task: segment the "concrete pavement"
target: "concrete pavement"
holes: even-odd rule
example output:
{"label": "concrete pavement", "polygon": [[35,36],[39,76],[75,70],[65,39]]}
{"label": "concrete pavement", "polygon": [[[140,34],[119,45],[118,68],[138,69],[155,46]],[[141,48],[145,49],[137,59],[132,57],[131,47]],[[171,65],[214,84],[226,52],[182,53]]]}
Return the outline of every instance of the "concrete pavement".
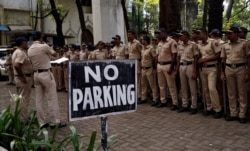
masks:
{"label": "concrete pavement", "polygon": [[[108,136],[117,134],[118,143],[112,147],[114,151],[250,151],[250,122],[246,124],[241,124],[235,121],[230,122],[226,122],[223,118],[219,119],[215,119],[210,116],[205,118],[201,113],[194,115],[190,115],[187,113],[178,113],[175,111],[170,111],[170,108],[154,108],[147,104],[143,104],[138,106],[137,112],[108,116]],[[97,141],[101,139],[100,130],[101,130],[99,117],[85,120],[70,122],[67,121],[68,117],[68,109],[67,94],[63,92],[58,92],[60,106],[60,110],[62,121],[66,121],[70,125],[75,126],[79,134],[83,134],[81,140],[86,149],[86,144],[88,144],[90,137],[92,131],[97,131],[97,137],[96,146],[101,143]],[[1,81],[0,84],[1,89],[0,94],[0,108],[1,110],[9,104],[10,97],[9,92],[15,93],[15,87],[13,86],[6,85],[6,81]],[[70,134],[69,127],[59,129],[58,134],[58,140],[65,138],[66,134]],[[34,108],[35,96],[33,88],[32,92],[32,96],[30,108]],[[73,150],[70,146],[68,150]]]}

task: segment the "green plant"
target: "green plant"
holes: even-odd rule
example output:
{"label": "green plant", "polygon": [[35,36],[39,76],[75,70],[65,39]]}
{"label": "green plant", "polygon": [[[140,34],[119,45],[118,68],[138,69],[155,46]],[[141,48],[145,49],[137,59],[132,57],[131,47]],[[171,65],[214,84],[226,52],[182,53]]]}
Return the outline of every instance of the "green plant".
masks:
{"label": "green plant", "polygon": [[[44,128],[40,129],[39,123],[37,118],[35,110],[31,110],[28,115],[27,118],[23,119],[20,118],[20,110],[19,106],[22,100],[22,96],[13,94],[10,93],[12,102],[16,105],[13,112],[10,105],[5,109],[0,112],[0,146],[1,146],[8,150],[17,151],[66,151],[68,147],[74,147],[74,151],[78,151],[82,150],[83,145],[79,142],[79,138],[83,136],[79,134],[74,126],[69,126],[71,134],[63,139],[58,141],[57,135],[58,127],[57,127],[52,131],[52,135],[50,136],[48,131]],[[87,151],[95,151],[94,147],[96,138],[96,131],[94,131],[91,136],[90,141],[88,145]],[[109,145],[108,146],[109,148],[117,142],[117,140],[114,141],[113,136],[110,136],[108,140]],[[100,145],[97,149],[98,150],[100,149]]]}

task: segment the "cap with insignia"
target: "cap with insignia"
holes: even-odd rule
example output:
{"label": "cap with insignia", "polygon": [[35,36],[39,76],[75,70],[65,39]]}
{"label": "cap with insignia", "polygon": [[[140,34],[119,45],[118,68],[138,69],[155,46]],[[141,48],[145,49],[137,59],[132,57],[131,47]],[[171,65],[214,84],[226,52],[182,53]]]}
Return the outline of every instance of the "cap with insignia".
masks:
{"label": "cap with insignia", "polygon": [[224,33],[234,33],[232,32],[238,33],[239,32],[239,28],[235,26],[231,26],[228,30],[224,31]]}
{"label": "cap with insignia", "polygon": [[173,38],[177,38],[181,36],[181,34],[176,32],[172,32],[169,36],[171,36]]}
{"label": "cap with insignia", "polygon": [[116,39],[120,39],[122,38],[118,35],[116,35],[113,37],[111,38],[115,40]]}
{"label": "cap with insignia", "polygon": [[189,33],[186,31],[184,30],[179,33],[181,35],[185,35],[189,37]]}
{"label": "cap with insignia", "polygon": [[245,33],[249,32],[248,31],[248,29],[244,27],[239,27],[239,31],[241,31]]}
{"label": "cap with insignia", "polygon": [[218,35],[218,37],[221,33],[219,29],[212,29],[212,31],[208,34],[211,35]]}
{"label": "cap with insignia", "polygon": [[135,31],[133,30],[128,30],[127,33],[132,33],[130,34],[136,35]]}
{"label": "cap with insignia", "polygon": [[166,33],[167,32],[166,28],[159,28],[160,33],[161,32],[165,32]]}
{"label": "cap with insignia", "polygon": [[195,31],[198,33],[203,32],[207,33],[207,32],[206,28],[199,28]]}

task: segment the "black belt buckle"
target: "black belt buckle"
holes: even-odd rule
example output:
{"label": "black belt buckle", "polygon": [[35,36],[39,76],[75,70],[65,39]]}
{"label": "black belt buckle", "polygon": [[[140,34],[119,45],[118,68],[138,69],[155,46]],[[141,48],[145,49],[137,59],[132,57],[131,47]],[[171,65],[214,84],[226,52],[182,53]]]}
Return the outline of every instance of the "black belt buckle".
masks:
{"label": "black belt buckle", "polygon": [[142,67],[143,70],[146,70],[152,68],[150,67]]}
{"label": "black belt buckle", "polygon": [[235,64],[231,64],[231,68],[236,69],[237,67],[237,65]]}
{"label": "black belt buckle", "polygon": [[33,75],[30,73],[24,75],[27,77],[31,77]]}
{"label": "black belt buckle", "polygon": [[187,61],[183,61],[183,65],[188,65],[188,62]]}

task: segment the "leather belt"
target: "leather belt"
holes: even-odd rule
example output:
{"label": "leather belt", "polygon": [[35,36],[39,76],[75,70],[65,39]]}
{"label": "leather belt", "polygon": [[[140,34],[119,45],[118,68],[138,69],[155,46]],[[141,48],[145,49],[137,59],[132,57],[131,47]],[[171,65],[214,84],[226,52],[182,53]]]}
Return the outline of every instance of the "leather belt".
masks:
{"label": "leather belt", "polygon": [[60,64],[52,64],[53,68],[54,67],[60,66]]}
{"label": "leather belt", "polygon": [[237,68],[243,66],[247,65],[245,64],[247,63],[239,63],[235,64],[227,64],[225,65],[231,68]]}
{"label": "leather belt", "polygon": [[47,72],[51,70],[49,69],[38,69],[33,72],[36,72],[40,73],[43,72]]}
{"label": "leather belt", "polygon": [[169,61],[167,62],[158,62],[158,64],[163,65],[171,64],[173,62]]}
{"label": "leather belt", "polygon": [[181,62],[180,65],[188,65],[192,64],[192,61],[187,62],[189,61],[183,61],[185,62]]}
{"label": "leather belt", "polygon": [[141,67],[141,69],[146,70],[151,68],[153,67]]}
{"label": "leather belt", "polygon": [[202,67],[206,68],[215,67],[218,65],[216,64],[202,64]]}
{"label": "leather belt", "polygon": [[5,66],[11,66],[13,64],[5,64]]}
{"label": "leather belt", "polygon": [[[33,76],[32,75],[32,73],[27,73],[29,74],[24,74],[24,76],[29,77]],[[20,75],[14,75],[17,76],[22,76]]]}

